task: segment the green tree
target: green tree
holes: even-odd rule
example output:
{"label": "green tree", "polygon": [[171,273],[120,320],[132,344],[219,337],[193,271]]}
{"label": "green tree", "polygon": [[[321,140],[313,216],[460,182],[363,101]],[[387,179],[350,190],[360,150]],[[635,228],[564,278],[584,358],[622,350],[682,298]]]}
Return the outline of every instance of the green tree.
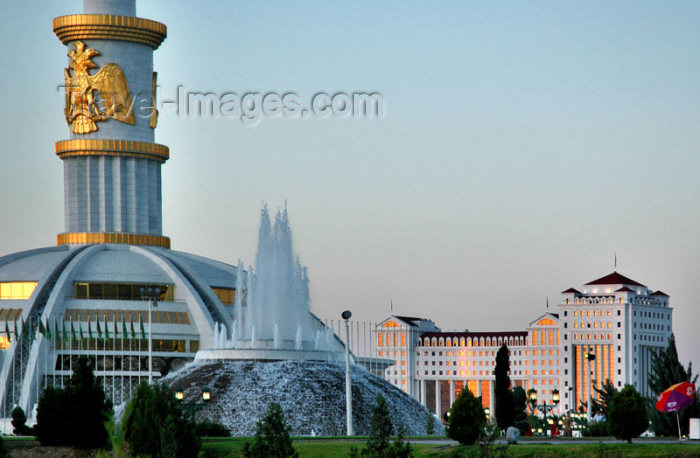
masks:
{"label": "green tree", "polygon": [[608,428],[611,434],[618,438],[627,440],[631,444],[633,438],[637,437],[647,429],[648,425],[648,415],[645,400],[631,385],[626,385],[623,389],[615,394],[612,399],[609,407]]}
{"label": "green tree", "polygon": [[202,444],[199,438],[195,433],[195,425],[189,415],[185,415],[172,390],[165,385],[158,383],[150,385],[144,381],[137,387],[136,392],[127,405],[123,421],[124,437],[133,455],[145,455],[155,457],[196,457]]}
{"label": "green tree", "polygon": [[[651,369],[648,378],[648,384],[654,396],[647,400],[654,433],[658,436],[675,436],[677,432],[676,416],[672,413],[664,413],[655,409],[655,405],[658,395],[674,384],[686,381],[696,384],[698,376],[692,374],[692,363],[688,364],[687,368],[683,367],[679,361],[676,348],[675,337],[672,335],[665,350],[652,355]],[[689,433],[689,418],[700,416],[700,401],[696,392],[692,405],[678,412],[678,417],[683,435]]]}
{"label": "green tree", "polygon": [[498,351],[496,356],[495,377],[495,415],[497,424],[501,430],[505,430],[514,424],[514,407],[513,394],[510,388],[511,382],[508,373],[510,369],[509,358],[509,351],[507,345],[503,344]]}
{"label": "green tree", "polygon": [[95,377],[90,361],[85,357],[79,357],[76,362],[73,373],[65,389],[51,387],[44,390],[40,397],[37,409],[37,424],[35,428],[38,440],[44,445],[63,445],[86,449],[91,448],[103,448],[110,445],[109,437],[105,424],[109,420],[111,412],[111,403],[106,397],[101,384]]}
{"label": "green tree", "polygon": [[390,444],[389,440],[393,432],[393,426],[391,420],[387,403],[383,396],[380,393],[377,397],[373,410],[370,427],[370,436],[365,449],[363,451],[363,456],[382,457],[387,455],[390,448]]}
{"label": "green tree", "polygon": [[614,395],[617,391],[614,386],[612,382],[608,379],[600,388],[594,387],[594,391],[599,395],[600,401],[594,397],[592,401],[592,410],[594,411],[599,410],[603,415],[608,416],[610,403]]}
{"label": "green tree", "polygon": [[275,457],[297,457],[298,455],[292,444],[289,427],[286,423],[280,404],[276,403],[270,403],[264,416],[257,422],[254,440],[252,444],[246,443],[244,447],[244,455],[248,457],[274,458]]}
{"label": "green tree", "polygon": [[361,451],[362,456],[374,458],[400,458],[412,456],[412,449],[410,443],[403,441],[403,432],[400,430],[397,438],[392,445],[390,438],[394,431],[387,402],[381,394],[378,393],[375,406],[373,408],[370,426],[370,435],[365,448]]}
{"label": "green tree", "polygon": [[426,431],[427,435],[432,435],[434,434],[435,424],[435,418],[433,414],[429,412],[426,415]]}
{"label": "green tree", "polygon": [[11,423],[13,427],[13,434],[21,436],[31,435],[32,431],[26,424],[26,415],[24,411],[21,407],[18,406],[13,409],[11,413],[12,419]]}
{"label": "green tree", "polygon": [[67,405],[71,413],[68,417],[72,420],[67,424],[72,445],[78,448],[102,448],[109,446],[109,437],[105,424],[110,418],[112,406],[111,402],[107,399],[101,383],[94,375],[93,367],[87,357],[79,357],[74,367],[73,374],[65,390]]}
{"label": "green tree", "polygon": [[529,425],[527,414],[527,399],[525,391],[521,386],[517,386],[512,390],[514,418],[514,426],[518,428],[523,436],[528,433]]}
{"label": "green tree", "polygon": [[466,445],[473,445],[479,436],[486,422],[486,417],[480,397],[476,397],[466,388],[464,388],[453,404],[449,412],[447,431],[448,437]]}
{"label": "green tree", "polygon": [[37,409],[37,424],[35,428],[37,440],[44,446],[72,445],[72,439],[69,435],[69,431],[67,419],[71,417],[68,402],[68,398],[64,390],[60,388],[48,387],[42,392]]}

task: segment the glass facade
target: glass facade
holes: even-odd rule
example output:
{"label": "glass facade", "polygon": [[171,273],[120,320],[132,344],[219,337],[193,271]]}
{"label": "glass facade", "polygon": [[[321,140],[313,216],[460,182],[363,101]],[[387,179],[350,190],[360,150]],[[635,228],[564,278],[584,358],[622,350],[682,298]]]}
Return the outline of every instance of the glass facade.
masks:
{"label": "glass facade", "polygon": [[130,300],[134,300],[143,301],[141,289],[148,290],[149,288],[153,291],[160,289],[160,296],[157,301],[164,302],[172,302],[174,299],[174,285],[158,284],[137,284],[125,283],[93,282],[89,283],[85,282],[76,282],[74,285],[74,298],[79,299]]}

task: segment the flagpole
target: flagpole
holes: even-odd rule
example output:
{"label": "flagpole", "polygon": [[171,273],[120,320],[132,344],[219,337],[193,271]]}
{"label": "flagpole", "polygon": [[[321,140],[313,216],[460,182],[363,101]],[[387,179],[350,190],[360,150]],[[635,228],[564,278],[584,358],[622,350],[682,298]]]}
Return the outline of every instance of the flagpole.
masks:
{"label": "flagpole", "polygon": [[114,338],[112,341],[113,346],[112,353],[113,359],[112,370],[113,374],[112,389],[112,399],[116,406],[116,389],[115,385],[116,379],[116,369],[115,365],[116,361],[115,357],[116,349],[117,332],[116,319],[116,315],[115,313],[113,330],[114,334]]}

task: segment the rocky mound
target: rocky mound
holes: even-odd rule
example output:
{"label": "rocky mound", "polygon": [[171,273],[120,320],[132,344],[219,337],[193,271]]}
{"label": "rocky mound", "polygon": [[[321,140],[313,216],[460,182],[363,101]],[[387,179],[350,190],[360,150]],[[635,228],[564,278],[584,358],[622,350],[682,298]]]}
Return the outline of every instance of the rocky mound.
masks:
{"label": "rocky mound", "polygon": [[[198,421],[207,420],[225,425],[234,436],[250,436],[254,434],[257,421],[264,413],[269,403],[276,402],[280,404],[293,435],[344,435],[346,431],[345,400],[345,366],[341,363],[306,361],[225,361],[193,362],[162,380],[174,388],[184,390],[186,402],[201,402],[202,388],[207,387],[211,392],[211,400],[195,414]],[[352,366],[353,423],[356,435],[368,435],[372,411],[377,395],[381,393],[387,401],[395,431],[402,427],[405,435],[426,435],[426,419],[430,412],[418,402],[391,384],[371,374],[359,366]],[[435,434],[443,434],[443,429],[440,422],[436,421]]]}

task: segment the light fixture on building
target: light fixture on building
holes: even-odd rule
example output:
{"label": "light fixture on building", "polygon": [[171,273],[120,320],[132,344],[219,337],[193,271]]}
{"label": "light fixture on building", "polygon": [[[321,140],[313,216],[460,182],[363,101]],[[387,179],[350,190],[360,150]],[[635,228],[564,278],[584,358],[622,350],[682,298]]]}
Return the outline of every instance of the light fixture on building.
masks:
{"label": "light fixture on building", "polygon": [[184,392],[181,390],[177,390],[175,394],[175,398],[179,401],[183,401],[184,399]]}
{"label": "light fixture on building", "polygon": [[206,402],[210,401],[211,397],[211,393],[209,389],[210,388],[204,388],[202,391],[202,400]]}

